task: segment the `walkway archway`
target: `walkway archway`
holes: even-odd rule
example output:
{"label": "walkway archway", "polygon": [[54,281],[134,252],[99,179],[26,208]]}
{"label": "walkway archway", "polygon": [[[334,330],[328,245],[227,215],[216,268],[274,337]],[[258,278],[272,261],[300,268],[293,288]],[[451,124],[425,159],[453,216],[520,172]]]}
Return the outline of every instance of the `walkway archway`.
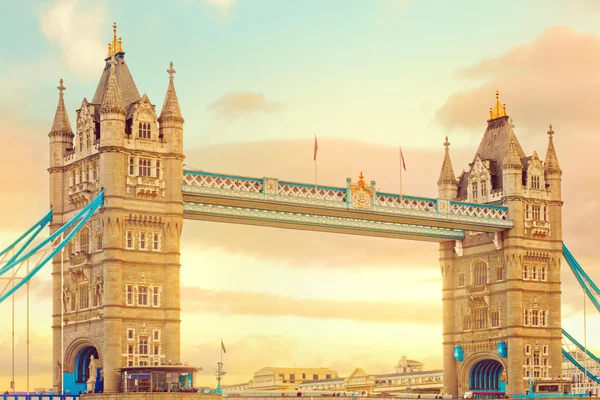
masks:
{"label": "walkway archway", "polygon": [[88,379],[90,378],[89,373],[90,361],[92,356],[96,359],[98,359],[98,352],[96,348],[91,346],[88,346],[81,349],[77,354],[75,361],[75,366],[74,370],[75,374],[75,383],[87,383]]}
{"label": "walkway archway", "polygon": [[504,369],[503,365],[499,361],[491,359],[486,359],[476,362],[471,368],[469,378],[470,391],[494,391],[505,392],[505,383],[501,381],[501,376]]}

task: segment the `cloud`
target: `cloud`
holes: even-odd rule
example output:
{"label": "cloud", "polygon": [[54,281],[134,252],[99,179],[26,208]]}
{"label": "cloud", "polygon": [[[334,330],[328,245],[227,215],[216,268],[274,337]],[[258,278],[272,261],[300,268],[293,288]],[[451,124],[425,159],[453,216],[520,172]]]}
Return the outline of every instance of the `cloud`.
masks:
{"label": "cloud", "polygon": [[185,307],[194,312],[203,313],[207,312],[225,315],[278,316],[293,316],[306,318],[330,320],[335,319],[343,319],[364,322],[392,323],[439,324],[441,313],[441,304],[422,302],[417,303],[350,301],[342,301],[330,299],[297,299],[285,296],[262,293],[223,291],[184,286],[181,290],[183,299],[185,299]]}
{"label": "cloud", "polygon": [[225,119],[232,120],[252,115],[274,113],[284,111],[286,107],[284,103],[275,101],[268,100],[264,94],[247,91],[230,91],[210,105],[209,108],[221,117]]}
{"label": "cloud", "polygon": [[500,55],[484,59],[474,64],[455,71],[457,77],[479,82],[484,81],[480,86],[458,90],[450,95],[447,100],[437,112],[437,120],[447,128],[480,130],[482,117],[487,115],[488,110],[494,103],[494,92],[500,90],[500,101],[507,104],[507,111],[515,120],[517,125],[525,128],[521,133],[521,137],[526,136],[531,132],[544,132],[550,122],[556,126],[565,126],[571,131],[597,131],[596,113],[600,105],[597,88],[600,84],[600,75],[596,74],[600,66],[600,37],[592,34],[577,33],[570,28],[562,26],[555,26],[547,29],[532,42],[516,46]]}
{"label": "cloud", "polygon": [[72,0],[55,0],[42,10],[39,15],[42,33],[52,42],[58,43],[67,65],[78,75],[83,77],[98,76],[98,62],[106,54],[106,46],[103,42],[108,25],[106,16],[108,7],[106,1]]}

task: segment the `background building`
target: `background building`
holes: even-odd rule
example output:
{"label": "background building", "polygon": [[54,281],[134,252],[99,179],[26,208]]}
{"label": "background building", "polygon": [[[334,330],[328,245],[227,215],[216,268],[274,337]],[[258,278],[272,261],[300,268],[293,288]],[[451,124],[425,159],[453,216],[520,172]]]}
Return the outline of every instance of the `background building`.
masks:
{"label": "background building", "polygon": [[[600,393],[600,385],[589,378],[584,378],[584,373],[563,356],[562,367],[562,378],[572,382],[571,389],[571,393],[582,394],[587,394],[591,389],[593,396],[598,396]],[[582,351],[576,349],[569,352],[572,357],[582,365],[591,373],[596,376],[600,376],[600,365],[589,357],[589,352],[587,359]]]}

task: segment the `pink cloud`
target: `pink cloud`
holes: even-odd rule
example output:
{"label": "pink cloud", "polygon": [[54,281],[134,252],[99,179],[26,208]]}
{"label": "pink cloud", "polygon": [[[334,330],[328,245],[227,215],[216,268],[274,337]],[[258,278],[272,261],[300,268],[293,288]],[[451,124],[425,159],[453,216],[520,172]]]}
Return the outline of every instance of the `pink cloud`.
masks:
{"label": "pink cloud", "polygon": [[284,111],[286,107],[284,103],[270,100],[268,100],[264,94],[247,91],[230,91],[210,105],[209,108],[217,113],[221,117],[229,120],[233,120],[242,117],[259,114],[275,113]]}

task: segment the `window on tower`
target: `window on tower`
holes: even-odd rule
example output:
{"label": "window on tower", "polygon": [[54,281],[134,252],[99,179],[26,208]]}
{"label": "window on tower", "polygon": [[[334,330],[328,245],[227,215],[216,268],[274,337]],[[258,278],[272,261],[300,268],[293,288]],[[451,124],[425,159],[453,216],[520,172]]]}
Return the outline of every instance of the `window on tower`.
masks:
{"label": "window on tower", "polygon": [[135,158],[131,157],[129,159],[129,175],[133,175],[134,173],[134,159]]}
{"label": "window on tower", "polygon": [[531,279],[533,280],[537,280],[538,276],[537,271],[538,273],[537,267],[535,266],[533,266],[531,270]]}
{"label": "window on tower", "polygon": [[500,312],[499,310],[495,310],[491,312],[491,325],[493,328],[501,326],[500,325]]}
{"label": "window on tower", "polygon": [[540,270],[540,280],[543,281],[547,281],[547,272],[546,267],[541,267]]}
{"label": "window on tower", "polygon": [[487,283],[487,266],[484,262],[480,262],[474,265],[474,278],[473,283],[474,285],[478,285]]}
{"label": "window on tower", "polygon": [[542,208],[538,205],[533,205],[532,208],[532,219],[535,220],[539,221],[540,219],[540,208]]}
{"label": "window on tower", "polygon": [[131,230],[127,231],[126,232],[126,248],[129,249],[133,249],[134,247],[134,242],[133,235],[134,237],[133,231],[129,231]]}
{"label": "window on tower", "polygon": [[497,270],[497,281],[502,281],[503,279],[503,269],[502,267],[498,267]]}
{"label": "window on tower", "polygon": [[140,122],[139,125],[139,130],[138,130],[140,138],[149,139],[151,138],[151,124],[149,123],[144,123]]}
{"label": "window on tower", "polygon": [[138,353],[142,355],[147,355],[148,353],[148,337],[146,336],[140,336],[139,338],[139,342]]}
{"label": "window on tower", "polygon": [[482,181],[481,184],[481,195],[483,196],[487,196],[487,183],[486,181]]}
{"label": "window on tower", "polygon": [[159,178],[160,178],[160,166],[161,168],[160,162],[158,159],[156,162],[156,177]]}
{"label": "window on tower", "polygon": [[145,250],[146,248],[146,232],[141,232],[140,235],[139,246],[140,250]]}
{"label": "window on tower", "polygon": [[478,186],[477,182],[473,182],[472,185],[472,198],[475,199],[478,197]]}
{"label": "window on tower", "polygon": [[475,329],[483,329],[487,328],[488,322],[488,309],[486,308],[480,308],[475,310]]}
{"label": "window on tower", "polygon": [[531,310],[524,310],[524,326],[530,326],[531,318]]}
{"label": "window on tower", "polygon": [[532,310],[531,317],[531,326],[539,326],[539,310]]}
{"label": "window on tower", "polygon": [[524,280],[528,280],[529,279],[529,275],[528,273],[529,267],[525,265],[523,267],[523,278]]}
{"label": "window on tower", "polygon": [[126,304],[129,305],[134,305],[134,285],[130,284],[127,284],[126,287]]}
{"label": "window on tower", "polygon": [[79,309],[82,310],[89,308],[89,285],[88,283],[84,283],[79,285],[78,290],[79,288]]}
{"label": "window on tower", "polygon": [[86,253],[88,252],[89,244],[89,232],[88,228],[83,228],[80,233],[79,236],[79,248],[80,252]]}
{"label": "window on tower", "polygon": [[536,175],[532,175],[531,178],[532,178],[531,183],[531,188],[535,189],[539,189],[540,187],[540,176]]}
{"label": "window on tower", "polygon": [[155,232],[153,234],[153,250],[155,251],[159,251],[160,247],[160,237],[159,233]]}
{"label": "window on tower", "polygon": [[148,286],[138,286],[138,305],[141,306],[148,306]]}
{"label": "window on tower", "polygon": [[139,176],[144,176],[148,177],[151,176],[151,160],[149,159],[140,159],[139,162]]}
{"label": "window on tower", "polygon": [[152,304],[155,308],[156,307],[160,306],[160,300],[159,291],[159,287],[153,287],[152,290]]}

